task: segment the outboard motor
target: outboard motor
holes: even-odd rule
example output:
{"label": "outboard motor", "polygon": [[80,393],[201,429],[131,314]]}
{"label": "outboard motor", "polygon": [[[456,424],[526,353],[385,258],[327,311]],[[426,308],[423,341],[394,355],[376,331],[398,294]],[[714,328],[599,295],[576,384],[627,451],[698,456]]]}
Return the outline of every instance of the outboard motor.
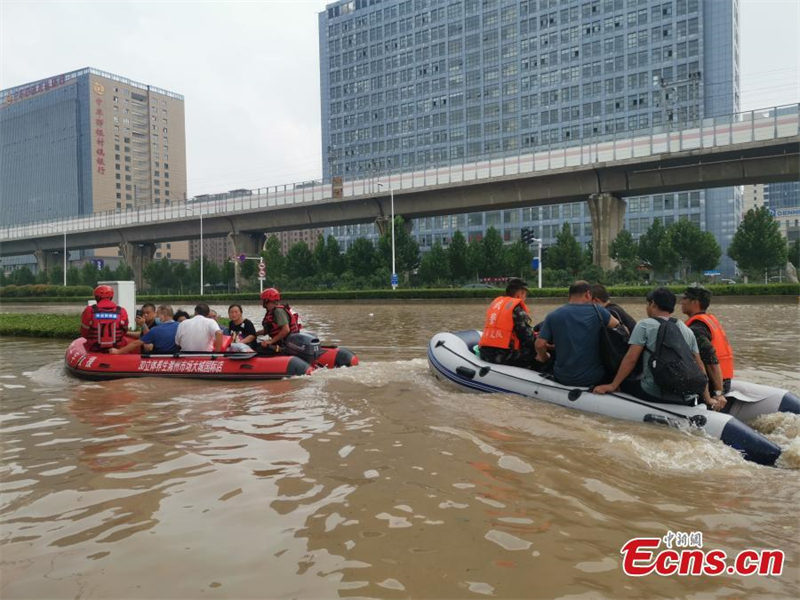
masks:
{"label": "outboard motor", "polygon": [[306,332],[290,333],[285,339],[283,345],[287,353],[301,358],[312,366],[320,353],[320,341],[315,335]]}

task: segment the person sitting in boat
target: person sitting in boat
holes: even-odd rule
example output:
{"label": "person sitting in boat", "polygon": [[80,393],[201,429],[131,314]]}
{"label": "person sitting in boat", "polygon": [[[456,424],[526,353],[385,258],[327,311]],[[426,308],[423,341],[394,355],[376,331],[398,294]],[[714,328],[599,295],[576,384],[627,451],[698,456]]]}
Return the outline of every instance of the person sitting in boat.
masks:
{"label": "person sitting in boat", "polygon": [[258,344],[256,340],[257,336],[255,327],[252,321],[243,317],[243,310],[241,304],[233,304],[229,306],[228,312],[230,320],[228,328],[232,337],[231,349],[235,351],[255,351]]}
{"label": "person sitting in boat", "polygon": [[199,303],[195,308],[195,315],[191,318],[179,323],[175,336],[175,341],[182,351],[197,352],[220,352],[223,344],[223,334],[217,322],[209,317],[210,309],[206,303]]}
{"label": "person sitting in boat", "polygon": [[134,340],[122,348],[113,348],[108,351],[112,354],[120,354],[137,353],[140,349],[146,352],[160,354],[169,354],[179,351],[178,346],[175,341],[177,330],[179,324],[173,319],[173,308],[164,304],[157,308],[156,314],[159,320],[159,325],[150,329],[139,338]]}
{"label": "person sitting in boat", "polygon": [[615,328],[620,322],[604,308],[593,304],[590,284],[585,281],[576,281],[569,288],[568,303],[560,307],[547,315],[535,344],[538,362],[545,363],[550,357],[548,345],[552,344],[555,348],[555,357],[553,371],[556,380],[564,385],[581,386],[592,386],[603,382],[605,370],[600,353],[600,336],[602,327]]}
{"label": "person sitting in boat", "polygon": [[527,282],[518,278],[512,278],[508,282],[504,295],[494,299],[487,310],[485,323],[479,343],[480,358],[486,362],[531,368],[535,359],[534,340],[531,315],[525,303],[528,291]]}
{"label": "person sitting in boat", "polygon": [[139,330],[135,331],[129,332],[128,336],[132,338],[139,338],[150,330],[159,324],[155,305],[151,303],[144,303],[141,309],[136,311],[135,322]]}
{"label": "person sitting in boat", "polygon": [[706,312],[711,302],[712,293],[703,287],[689,287],[685,290],[680,303],[682,312],[690,318],[685,322],[693,333],[697,341],[700,356],[704,364],[709,381],[711,395],[724,400],[724,394],[730,391],[731,380],[734,374],[734,358],[732,348],[729,343],[724,329],[714,315]]}
{"label": "person sitting in boat", "polygon": [[269,339],[262,341],[256,350],[261,354],[275,354],[280,352],[280,342],[291,333],[296,333],[300,331],[301,327],[299,315],[292,310],[288,304],[281,304],[280,292],[274,288],[268,288],[261,293],[262,306],[267,310],[262,323],[262,329],[258,331],[256,335],[269,335]]}
{"label": "person sitting in boat", "polygon": [[[668,319],[673,313],[676,301],[675,295],[668,288],[660,287],[649,292],[646,297],[646,310],[648,317],[637,323],[630,337],[628,350],[613,381],[609,384],[596,386],[592,391],[597,394],[603,394],[615,391],[621,387],[623,391],[644,400],[655,402],[664,402],[667,396],[656,383],[649,362],[649,356],[655,352],[658,333],[663,319]],[[700,357],[696,339],[690,329],[682,321],[677,321],[677,325],[699,368],[704,371],[704,366]],[[706,389],[703,395],[705,403],[712,409],[718,411],[725,407],[725,398],[712,398]],[[641,379],[627,379],[644,351],[645,357]]]}
{"label": "person sitting in boat", "polygon": [[123,345],[128,328],[128,315],[125,309],[113,302],[114,291],[112,287],[107,285],[99,285],[94,290],[95,304],[85,308],[81,316],[80,335],[86,339],[87,349],[91,351],[105,350]]}
{"label": "person sitting in boat", "polygon": [[629,335],[637,323],[621,306],[610,302],[610,297],[606,288],[601,284],[595,284],[591,286],[592,303],[593,302],[605,308],[627,329]]}

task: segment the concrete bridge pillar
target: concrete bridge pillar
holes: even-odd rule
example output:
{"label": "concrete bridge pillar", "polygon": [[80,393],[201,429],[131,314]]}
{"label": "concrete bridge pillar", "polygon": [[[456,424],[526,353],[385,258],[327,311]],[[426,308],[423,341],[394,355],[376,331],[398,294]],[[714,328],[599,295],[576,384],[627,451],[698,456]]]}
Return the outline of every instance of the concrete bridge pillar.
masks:
{"label": "concrete bridge pillar", "polygon": [[588,201],[591,217],[593,244],[593,263],[604,269],[610,269],[615,266],[615,262],[611,258],[609,254],[609,246],[623,228],[626,204],[622,199],[607,193],[591,194]]}
{"label": "concrete bridge pillar", "polygon": [[[255,257],[259,255],[262,249],[262,234],[235,233],[231,231],[228,235],[234,250],[234,256],[244,255],[250,257]],[[235,259],[234,264],[234,269],[235,289],[239,292],[242,281],[241,269],[242,263]]]}
{"label": "concrete bridge pillar", "polygon": [[144,268],[152,262],[155,252],[157,246],[153,243],[135,243],[123,242],[119,245],[125,263],[131,267],[134,273],[134,279],[137,291],[144,288],[143,272]]}
{"label": "concrete bridge pillar", "polygon": [[55,251],[41,250],[35,250],[34,255],[37,261],[37,267],[39,272],[45,272],[49,273],[52,268],[56,266],[61,266],[63,262],[63,251]]}

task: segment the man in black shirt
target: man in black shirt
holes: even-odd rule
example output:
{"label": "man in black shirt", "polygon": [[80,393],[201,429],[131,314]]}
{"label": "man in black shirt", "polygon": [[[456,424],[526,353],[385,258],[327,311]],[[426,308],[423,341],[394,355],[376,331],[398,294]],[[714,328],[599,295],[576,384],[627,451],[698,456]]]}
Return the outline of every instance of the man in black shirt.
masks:
{"label": "man in black shirt", "polygon": [[609,301],[609,295],[605,287],[600,284],[595,284],[591,286],[592,302],[600,305],[607,309],[617,320],[625,326],[629,335],[637,323],[622,307]]}

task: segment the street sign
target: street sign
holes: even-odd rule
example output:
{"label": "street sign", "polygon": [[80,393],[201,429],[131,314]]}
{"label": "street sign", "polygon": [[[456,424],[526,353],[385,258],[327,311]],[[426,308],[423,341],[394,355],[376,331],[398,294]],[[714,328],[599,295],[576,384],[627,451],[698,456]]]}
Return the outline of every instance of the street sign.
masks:
{"label": "street sign", "polygon": [[104,259],[92,259],[92,264],[98,269],[96,270],[101,270],[104,266]]}
{"label": "street sign", "polygon": [[397,274],[395,273],[394,272],[391,276],[391,285],[393,286],[397,286],[399,283],[399,279]]}
{"label": "street sign", "polygon": [[539,268],[539,261],[538,257],[534,257],[532,260],[531,265],[533,270],[538,270]]}
{"label": "street sign", "polygon": [[245,254],[241,254],[238,256],[238,260],[240,263],[244,263],[247,259],[246,255]]}
{"label": "street sign", "polygon": [[716,270],[708,270],[703,272],[703,274],[706,276],[717,276],[721,274],[721,272]]}
{"label": "street sign", "polygon": [[264,279],[265,277],[265,263],[261,262],[260,262],[258,266],[258,275],[259,279]]}

